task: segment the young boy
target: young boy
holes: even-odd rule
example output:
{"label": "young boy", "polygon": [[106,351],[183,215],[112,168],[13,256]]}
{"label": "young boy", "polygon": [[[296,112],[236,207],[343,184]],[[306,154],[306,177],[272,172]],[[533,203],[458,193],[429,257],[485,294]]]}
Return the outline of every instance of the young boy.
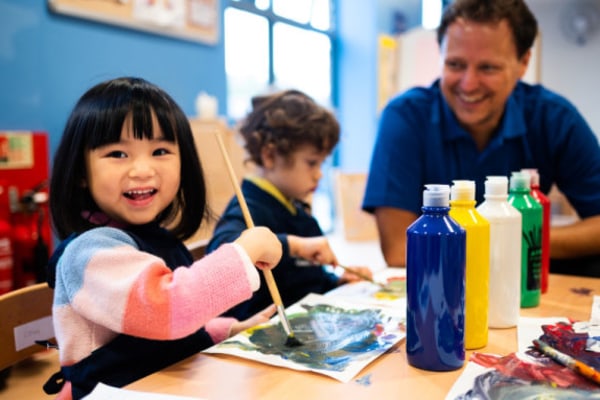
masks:
{"label": "young boy", "polygon": [[[244,139],[249,158],[257,167],[256,175],[244,179],[241,188],[255,226],[267,226],[278,236],[283,248],[283,257],[273,273],[285,307],[289,306],[309,293],[323,293],[347,282],[357,280],[356,276],[345,271],[341,277],[325,270],[323,265],[337,265],[338,261],[316,220],[310,213],[310,207],[305,201],[316,189],[322,176],[321,166],[339,140],[339,125],[333,114],[315,102],[308,95],[296,90],[288,90],[283,92],[252,98],[252,109],[240,126],[240,133]],[[239,202],[233,197],[222,215],[207,248],[210,253],[224,243],[234,241],[246,227]],[[261,289],[254,293],[253,297],[229,310],[226,314],[237,317],[250,316],[273,302],[262,275]],[[370,277],[372,273],[367,267],[355,268]]]}

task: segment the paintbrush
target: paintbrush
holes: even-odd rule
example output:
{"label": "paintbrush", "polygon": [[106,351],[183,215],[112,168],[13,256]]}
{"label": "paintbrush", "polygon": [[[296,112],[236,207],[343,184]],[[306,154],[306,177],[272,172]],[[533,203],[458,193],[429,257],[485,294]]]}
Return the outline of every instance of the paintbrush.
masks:
{"label": "paintbrush", "polygon": [[[334,267],[339,267],[350,273],[355,275],[363,280],[367,281],[378,286],[385,291],[391,291],[385,284],[375,281],[370,277],[350,267],[340,264],[331,265]],[[309,260],[303,259],[298,259],[296,265],[310,267],[318,265],[314,263]]]}
{"label": "paintbrush", "polygon": [[598,384],[600,384],[600,372],[585,363],[557,350],[541,340],[536,340],[533,340],[535,347],[554,360],[581,375]]}
{"label": "paintbrush", "polygon": [[[285,346],[290,347],[295,347],[303,344],[296,338],[289,321],[286,316],[281,297],[271,270],[264,269],[263,272],[271,297],[277,308],[277,312],[280,318],[284,330],[287,336]],[[245,222],[248,228],[254,227],[253,221],[238,181],[221,137],[215,130],[215,135],[221,152],[228,170],[229,176],[242,211]]]}
{"label": "paintbrush", "polygon": [[383,283],[377,282],[375,280],[368,276],[356,270],[341,264],[336,264],[335,266],[339,267],[352,274],[353,274],[362,279],[378,286],[383,290],[387,290],[387,287]]}

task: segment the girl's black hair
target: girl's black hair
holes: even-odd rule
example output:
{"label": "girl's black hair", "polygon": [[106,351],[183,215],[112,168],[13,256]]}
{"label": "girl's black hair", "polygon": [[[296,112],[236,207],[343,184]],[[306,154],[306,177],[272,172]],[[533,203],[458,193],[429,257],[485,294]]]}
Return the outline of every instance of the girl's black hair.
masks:
{"label": "girl's black hair", "polygon": [[79,233],[98,226],[87,219],[86,214],[101,211],[84,183],[87,178],[85,156],[87,152],[107,144],[119,142],[124,122],[128,115],[132,115],[133,133],[136,139],[153,138],[152,123],[152,113],[155,114],[165,139],[178,144],[181,163],[180,170],[181,178],[179,190],[173,202],[157,216],[156,222],[166,227],[179,239],[184,240],[192,236],[198,229],[203,219],[208,213],[206,202],[206,187],[202,169],[188,120],[184,113],[174,100],[161,89],[144,79],[133,77],[123,77],[99,83],[87,91],[76,104],[66,124],[61,141],[54,157],[49,189],[50,193],[49,204],[54,229],[60,240],[72,233]]}

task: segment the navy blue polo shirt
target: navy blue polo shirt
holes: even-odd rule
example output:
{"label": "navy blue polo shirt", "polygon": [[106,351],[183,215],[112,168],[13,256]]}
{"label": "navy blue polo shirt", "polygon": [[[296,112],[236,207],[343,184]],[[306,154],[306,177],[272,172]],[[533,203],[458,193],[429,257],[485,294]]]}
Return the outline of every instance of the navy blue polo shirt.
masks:
{"label": "navy blue polo shirt", "polygon": [[449,184],[458,179],[474,180],[476,184],[476,199],[478,204],[483,201],[485,178],[491,175],[510,176],[511,172],[526,168],[537,168],[540,175],[540,189],[547,194],[554,182],[582,217],[600,214],[600,149],[597,138],[574,106],[563,97],[546,89],[540,85],[531,85],[519,82],[507,102],[505,112],[496,133],[485,149],[479,151],[469,133],[463,129],[443,98],[438,80],[429,87],[413,88],[391,100],[382,112],[363,203],[363,209],[370,212],[380,206],[394,207],[421,214],[423,185],[432,183]]}

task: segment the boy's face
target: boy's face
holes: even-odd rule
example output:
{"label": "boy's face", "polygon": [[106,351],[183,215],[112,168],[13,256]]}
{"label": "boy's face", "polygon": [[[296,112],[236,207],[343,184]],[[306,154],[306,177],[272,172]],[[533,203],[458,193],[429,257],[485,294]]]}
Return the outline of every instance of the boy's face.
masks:
{"label": "boy's face", "polygon": [[264,177],[276,186],[286,198],[295,199],[304,200],[315,191],[322,176],[321,166],[329,154],[317,151],[315,147],[310,145],[306,145],[301,147],[290,155],[287,159],[280,155],[275,153],[269,159],[265,165],[264,172]]}
{"label": "boy's face", "polygon": [[153,125],[154,139],[134,139],[130,119],[126,118],[121,134],[121,140],[117,143],[109,144],[89,151],[86,156],[87,179],[85,183],[96,203],[104,213],[117,221],[135,225],[149,223],[172,202],[178,191],[180,183],[180,156],[177,144],[161,139],[162,132],[153,114]]}

